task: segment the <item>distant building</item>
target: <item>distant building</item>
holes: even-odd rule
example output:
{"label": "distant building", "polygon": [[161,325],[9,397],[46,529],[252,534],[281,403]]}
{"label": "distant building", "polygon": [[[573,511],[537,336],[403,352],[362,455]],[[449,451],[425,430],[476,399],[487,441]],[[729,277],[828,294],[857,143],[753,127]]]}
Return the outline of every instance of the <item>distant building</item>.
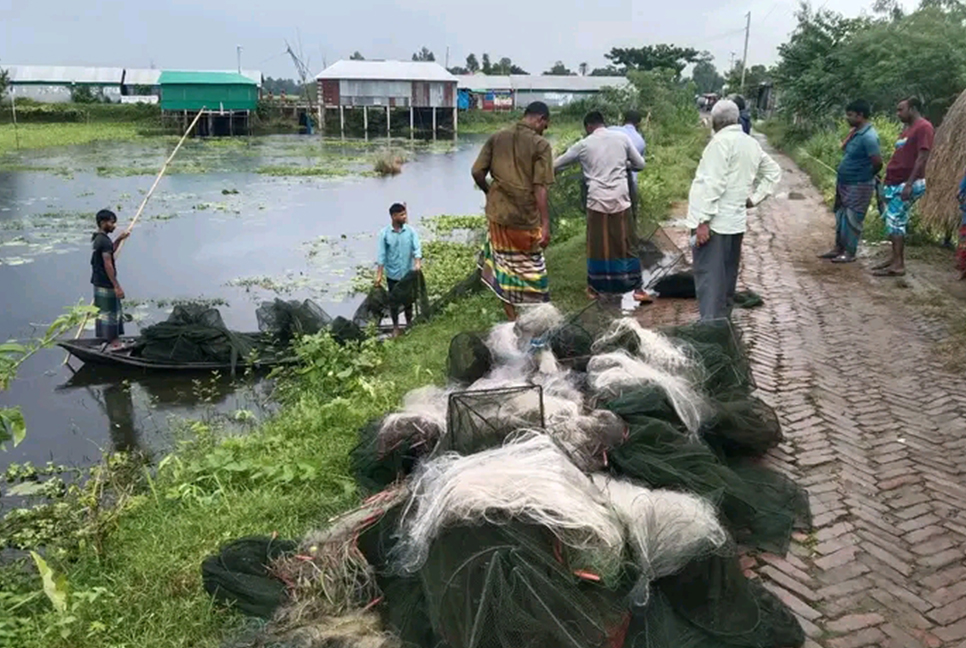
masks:
{"label": "distant building", "polygon": [[387,132],[391,127],[393,109],[408,109],[411,130],[415,129],[416,120],[425,124],[431,116],[433,133],[440,126],[450,125],[456,130],[457,78],[440,65],[434,62],[340,60],[324,70],[316,77],[322,96],[320,113],[333,108],[339,110],[341,131],[345,131],[345,110],[362,108],[365,131],[369,129],[369,111],[376,108],[387,115]]}
{"label": "distant building", "polygon": [[629,81],[624,77],[562,76],[552,75],[515,75],[505,76],[476,74],[460,76],[458,86],[465,99],[463,103],[470,109],[499,110],[511,108],[522,109],[534,101],[542,101],[552,107],[563,107],[574,101],[598,95],[604,88],[610,87],[619,88],[628,85]]}
{"label": "distant building", "polygon": [[466,97],[460,107],[466,109],[476,109],[488,111],[510,110],[514,109],[512,80],[510,76],[477,74],[460,76],[458,86],[461,97]]}
{"label": "distant building", "polygon": [[[158,69],[71,66],[33,66],[11,65],[2,67],[9,73],[12,88],[17,98],[28,98],[45,102],[70,102],[72,89],[84,86],[99,90],[108,100],[115,102],[127,102],[122,97],[142,95],[159,96],[159,79],[163,71]],[[254,82],[259,89],[262,83],[261,72],[256,70],[243,70],[242,75]]]}
{"label": "distant building", "polygon": [[159,78],[161,108],[163,113],[181,113],[185,123],[202,111],[208,118],[199,122],[199,134],[232,134],[247,132],[250,126],[250,115],[257,108],[259,92],[257,83],[249,78],[234,72],[163,71]]}

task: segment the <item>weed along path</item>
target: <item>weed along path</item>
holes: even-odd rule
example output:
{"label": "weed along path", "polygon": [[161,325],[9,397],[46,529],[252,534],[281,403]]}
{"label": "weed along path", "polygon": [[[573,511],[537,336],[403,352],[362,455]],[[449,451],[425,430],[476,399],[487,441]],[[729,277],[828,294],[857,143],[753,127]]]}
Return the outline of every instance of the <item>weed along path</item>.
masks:
{"label": "weed along path", "polygon": [[[915,267],[903,285],[871,278],[863,261],[846,267],[829,265],[814,258],[832,242],[834,220],[808,179],[787,157],[773,152],[785,173],[778,195],[757,209],[750,218],[740,283],[763,294],[764,306],[737,314],[750,352],[760,397],[777,409],[786,440],[766,461],[808,488],[815,522],[812,534],[797,536],[787,559],[765,554],[745,556],[744,567],[784,600],[798,616],[809,637],[807,648],[911,647],[966,647],[966,518],[966,380],[961,372],[947,370],[948,354],[939,355],[936,344],[947,337],[946,325],[921,307]],[[645,323],[694,317],[692,309],[670,303],[642,312]]]}

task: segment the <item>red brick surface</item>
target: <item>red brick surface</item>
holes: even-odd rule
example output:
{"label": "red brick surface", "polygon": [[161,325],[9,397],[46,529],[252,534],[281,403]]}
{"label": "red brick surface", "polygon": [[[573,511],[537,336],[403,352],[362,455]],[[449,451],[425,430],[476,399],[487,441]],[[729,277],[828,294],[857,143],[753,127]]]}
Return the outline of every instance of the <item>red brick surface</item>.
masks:
{"label": "red brick surface", "polygon": [[[865,262],[841,268],[814,259],[833,242],[833,220],[817,192],[785,156],[774,155],[786,173],[776,196],[749,214],[739,287],[757,290],[766,301],[760,308],[735,313],[752,361],[758,396],[775,408],[786,438],[764,463],[787,474],[808,489],[815,523],[810,534],[796,534],[788,556],[748,555],[741,565],[781,598],[803,622],[809,648],[966,648],[966,377],[946,372],[933,350],[944,326],[885,292],[887,285],[870,277]],[[694,301],[660,300],[637,311],[644,325],[683,323],[697,317]],[[804,200],[789,200],[790,190],[805,195]]]}

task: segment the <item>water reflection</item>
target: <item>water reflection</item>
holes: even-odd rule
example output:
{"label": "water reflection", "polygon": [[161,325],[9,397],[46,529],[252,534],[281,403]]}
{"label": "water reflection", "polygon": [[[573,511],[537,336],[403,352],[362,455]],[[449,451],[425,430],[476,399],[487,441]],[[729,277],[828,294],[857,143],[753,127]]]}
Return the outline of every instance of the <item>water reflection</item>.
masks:
{"label": "water reflection", "polygon": [[[418,229],[422,218],[442,214],[481,213],[484,197],[474,186],[468,174],[483,138],[434,144],[391,143],[412,153],[400,176],[369,177],[379,145],[349,140],[345,142],[293,137],[254,138],[245,142],[189,143],[172,172],[161,181],[118,265],[133,317],[130,332],[166,317],[172,299],[216,299],[227,327],[236,330],[257,330],[256,305],[272,298],[313,299],[331,316],[351,316],[362,297],[346,298],[347,285],[357,266],[374,262],[375,235],[388,221],[388,205],[408,201],[412,222]],[[66,305],[90,301],[89,244],[93,213],[109,205],[125,225],[139,205],[169,147],[164,142],[99,144],[24,152],[0,161],[0,222],[0,304],[0,341],[31,338],[43,323],[52,321]],[[87,366],[70,375],[62,364],[63,350],[45,350],[26,361],[8,390],[0,393],[0,406],[20,406],[28,424],[27,440],[0,456],[0,468],[8,462],[90,464],[99,460],[101,450],[132,448],[159,454],[173,447],[178,426],[171,419],[232,419],[238,410],[264,411],[265,391],[254,379],[234,383],[226,377],[131,374]],[[316,166],[336,175],[291,176],[291,166]]]}
{"label": "water reflection", "polygon": [[102,391],[104,409],[109,423],[109,436],[111,440],[112,447],[115,452],[132,452],[140,450],[137,430],[135,426],[135,410],[130,387],[126,382],[105,386]]}

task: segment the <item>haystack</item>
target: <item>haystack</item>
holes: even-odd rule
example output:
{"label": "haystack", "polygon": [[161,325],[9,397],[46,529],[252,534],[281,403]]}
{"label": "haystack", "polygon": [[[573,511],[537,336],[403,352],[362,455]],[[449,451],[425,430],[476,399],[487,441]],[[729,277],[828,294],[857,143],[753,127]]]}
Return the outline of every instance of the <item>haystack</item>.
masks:
{"label": "haystack", "polygon": [[944,235],[954,231],[959,226],[961,214],[957,197],[960,182],[966,169],[966,91],[963,91],[948,111],[935,134],[934,146],[927,165],[926,174],[928,188],[921,202],[921,222],[925,228],[935,233]]}

